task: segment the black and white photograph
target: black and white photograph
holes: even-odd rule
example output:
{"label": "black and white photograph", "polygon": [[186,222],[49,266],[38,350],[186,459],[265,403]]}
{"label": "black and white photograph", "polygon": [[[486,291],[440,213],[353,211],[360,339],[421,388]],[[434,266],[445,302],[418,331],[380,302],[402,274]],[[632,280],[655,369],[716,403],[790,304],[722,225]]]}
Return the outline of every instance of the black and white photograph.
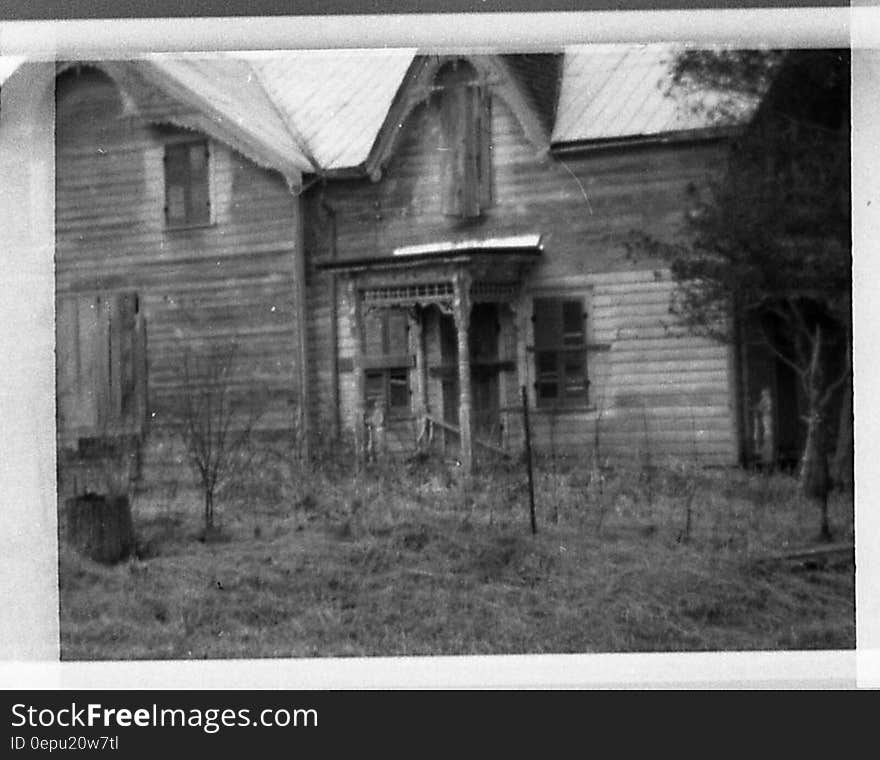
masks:
{"label": "black and white photograph", "polygon": [[681,40],[573,42],[524,46],[388,46],[144,52],[111,56],[0,57],[4,151],[15,152],[15,135],[43,130],[52,142],[47,200],[52,218],[51,359],[54,405],[52,520],[30,529],[57,532],[57,636],[61,662],[663,653],[856,651],[851,50],[840,45],[761,44],[751,35],[738,45]]}

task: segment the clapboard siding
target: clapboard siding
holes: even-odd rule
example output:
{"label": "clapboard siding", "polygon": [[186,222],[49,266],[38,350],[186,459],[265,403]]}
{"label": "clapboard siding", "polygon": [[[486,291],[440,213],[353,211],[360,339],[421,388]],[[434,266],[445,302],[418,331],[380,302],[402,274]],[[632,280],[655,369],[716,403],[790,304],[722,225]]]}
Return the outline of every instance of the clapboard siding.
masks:
{"label": "clapboard siding", "polygon": [[[405,123],[394,154],[379,181],[360,180],[338,181],[321,189],[322,197],[336,212],[331,254],[339,259],[387,256],[397,247],[436,241],[540,233],[545,252],[525,283],[527,296],[573,294],[588,300],[588,339],[605,347],[589,354],[590,406],[586,410],[551,412],[534,409],[536,446],[585,450],[595,446],[597,424],[601,450],[624,455],[648,447],[655,456],[695,456],[706,462],[730,464],[737,461],[731,387],[731,359],[727,347],[688,333],[670,312],[675,286],[662,262],[628,257],[626,245],[635,231],[671,238],[681,233],[683,216],[695,203],[697,193],[723,165],[724,147],[720,142],[623,148],[559,157],[540,153],[527,139],[513,112],[501,98],[495,98],[492,111],[494,202],[478,220],[464,221],[443,215],[439,106],[433,99],[415,108]],[[524,378],[533,397],[534,355],[526,351],[526,367],[501,374],[503,405],[518,405],[520,377]],[[310,311],[311,356],[328,347],[329,310]],[[347,324],[348,310],[341,289],[338,302],[338,356],[350,357],[354,352]],[[340,376],[343,419],[350,425],[355,381],[349,372]],[[442,408],[441,381],[428,377],[428,400],[435,412]],[[326,233],[310,252],[314,263],[330,258],[331,243]],[[516,446],[520,425],[518,415],[511,413],[505,419],[505,437]],[[431,349],[437,338],[434,313],[425,324],[429,364],[437,360]],[[512,322],[501,329],[504,352],[515,358]],[[533,345],[530,321],[521,340]],[[327,276],[315,270],[314,279],[327,281]]]}
{"label": "clapboard siding", "polygon": [[[164,147],[167,142],[200,137],[176,128],[151,126],[137,113],[124,109],[112,83],[99,75],[87,75],[59,86],[56,139],[56,287],[59,301],[73,300],[86,294],[137,292],[147,322],[149,402],[155,453],[183,384],[180,370],[186,354],[235,343],[235,365],[230,382],[232,393],[265,409],[258,425],[265,430],[288,431],[295,425],[298,394],[297,352],[297,312],[295,279],[299,218],[298,198],[291,194],[281,175],[258,167],[223,144],[209,140],[212,224],[192,229],[166,229],[164,211]],[[182,106],[156,94],[150,107],[154,116],[182,111]],[[59,324],[59,341],[65,333]]]}
{"label": "clapboard siding", "polygon": [[394,247],[440,239],[534,231],[542,233],[547,254],[536,275],[542,277],[633,268],[625,259],[623,245],[632,230],[673,231],[690,201],[690,187],[705,184],[709,172],[722,156],[716,146],[665,147],[601,153],[587,158],[565,158],[566,170],[557,159],[537,156],[535,149],[525,140],[511,111],[499,100],[492,112],[495,168],[495,203],[477,224],[462,224],[442,215],[439,137],[435,108],[426,105],[415,110],[382,182],[341,182],[331,194],[340,214],[338,254],[341,258],[391,252]]}
{"label": "clapboard siding", "polygon": [[[653,457],[692,456],[714,463],[734,463],[736,455],[734,417],[730,387],[730,357],[728,347],[684,331],[656,327],[661,320],[676,326],[669,310],[675,287],[666,271],[653,269],[626,273],[619,281],[614,272],[593,276],[580,273],[572,279],[573,285],[533,281],[533,289],[539,296],[551,292],[588,296],[590,301],[588,328],[591,341],[603,344],[606,350],[589,354],[590,400],[593,409],[587,412],[548,412],[536,409],[536,439],[539,447],[594,448],[598,444],[600,453],[622,454],[648,449]],[[529,366],[531,379],[535,368]]]}

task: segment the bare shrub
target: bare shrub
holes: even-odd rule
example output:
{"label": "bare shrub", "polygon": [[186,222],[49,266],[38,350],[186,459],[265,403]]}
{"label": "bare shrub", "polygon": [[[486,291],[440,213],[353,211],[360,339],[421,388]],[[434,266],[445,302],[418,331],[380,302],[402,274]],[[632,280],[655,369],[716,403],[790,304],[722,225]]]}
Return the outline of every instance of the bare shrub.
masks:
{"label": "bare shrub", "polygon": [[170,425],[184,446],[190,466],[200,485],[204,498],[204,524],[206,536],[213,531],[215,497],[219,489],[249,468],[253,458],[252,435],[256,424],[265,410],[266,402],[264,393],[249,393],[245,397],[233,391],[238,349],[236,344],[230,343],[198,353],[187,348],[178,374],[181,385],[170,414]]}

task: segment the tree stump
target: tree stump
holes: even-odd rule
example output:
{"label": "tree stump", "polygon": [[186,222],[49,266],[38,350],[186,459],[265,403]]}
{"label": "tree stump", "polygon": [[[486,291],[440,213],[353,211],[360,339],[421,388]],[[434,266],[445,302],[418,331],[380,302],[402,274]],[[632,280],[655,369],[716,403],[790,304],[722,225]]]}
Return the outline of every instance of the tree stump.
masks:
{"label": "tree stump", "polygon": [[129,556],[134,546],[133,529],[130,504],[127,496],[108,497],[91,493],[67,499],[65,505],[65,540],[81,554],[101,563],[115,563]]}

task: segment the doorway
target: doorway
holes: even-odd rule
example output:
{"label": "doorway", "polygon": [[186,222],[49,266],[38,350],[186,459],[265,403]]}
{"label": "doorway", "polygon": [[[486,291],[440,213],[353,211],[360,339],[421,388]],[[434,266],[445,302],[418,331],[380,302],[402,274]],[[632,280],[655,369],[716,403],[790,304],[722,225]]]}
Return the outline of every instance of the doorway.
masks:
{"label": "doorway", "polygon": [[[469,349],[471,368],[472,424],[475,436],[485,441],[497,444],[501,441],[499,375],[498,351],[500,327],[498,305],[494,303],[478,303],[473,306],[470,320]],[[459,393],[457,336],[453,317],[443,314],[440,318],[440,337],[441,363],[445,370],[442,385],[444,422],[455,426],[459,426]]]}

